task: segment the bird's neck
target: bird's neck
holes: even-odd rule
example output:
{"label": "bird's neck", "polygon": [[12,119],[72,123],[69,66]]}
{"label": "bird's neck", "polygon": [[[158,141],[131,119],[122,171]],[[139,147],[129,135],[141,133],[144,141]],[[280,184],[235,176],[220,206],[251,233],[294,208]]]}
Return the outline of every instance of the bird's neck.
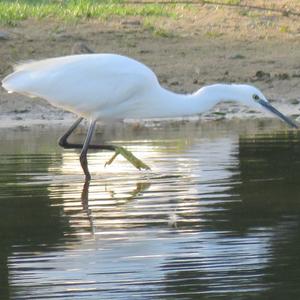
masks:
{"label": "bird's neck", "polygon": [[[151,110],[149,107],[149,117],[161,118],[166,117],[166,118],[188,116],[204,113],[212,108],[218,103],[222,101],[231,101],[236,99],[231,99],[232,91],[231,85],[221,84],[214,85],[208,86],[202,88],[196,92],[192,94],[179,94],[160,87],[150,95],[149,102],[151,106]],[[153,112],[153,116],[150,114]]]}

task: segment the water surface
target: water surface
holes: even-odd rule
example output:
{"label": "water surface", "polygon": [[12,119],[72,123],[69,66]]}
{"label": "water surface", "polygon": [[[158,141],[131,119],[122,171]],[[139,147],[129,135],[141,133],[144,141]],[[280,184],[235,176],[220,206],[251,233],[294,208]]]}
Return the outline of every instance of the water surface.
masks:
{"label": "water surface", "polygon": [[[237,299],[300,299],[300,183],[300,134],[296,131],[289,131],[278,123],[249,122],[230,123],[166,125],[158,128],[138,129],[123,127],[105,133],[117,144],[125,146],[152,167],[151,172],[139,172],[120,157],[108,168],[102,167],[112,154],[107,152],[91,152],[89,158],[93,181],[85,185],[78,161],[78,152],[72,150],[62,151],[55,143],[62,131],[58,129],[7,130],[1,131],[0,212],[0,299]],[[78,141],[84,137],[80,134],[75,137]]]}

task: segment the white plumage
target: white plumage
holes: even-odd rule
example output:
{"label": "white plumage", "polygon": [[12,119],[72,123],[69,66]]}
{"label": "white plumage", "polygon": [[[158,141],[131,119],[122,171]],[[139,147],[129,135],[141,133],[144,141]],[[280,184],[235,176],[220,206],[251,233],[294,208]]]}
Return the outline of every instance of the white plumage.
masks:
{"label": "white plumage", "polygon": [[73,112],[86,118],[96,120],[134,118],[156,118],[185,116],[205,112],[221,101],[239,101],[251,106],[260,107],[252,100],[252,95],[256,93],[265,99],[260,91],[253,87],[245,85],[231,85],[219,84],[202,88],[194,94],[188,95],[176,94],[161,87],[154,72],[142,63],[124,56],[112,54],[82,54],[53,58],[16,65],[15,72],[8,76],[2,81],[3,87],[9,91],[19,93],[33,97],[37,96],[46,99],[53,105]]}
{"label": "white plumage", "polygon": [[53,58],[27,63],[17,66],[15,72],[10,75],[3,80],[3,87],[7,90],[33,96],[38,96],[47,100],[53,105],[73,112],[84,117],[96,119],[103,118],[123,118],[131,111],[137,108],[138,103],[133,99],[137,99],[144,93],[158,85],[157,79],[154,73],[144,65],[123,56],[108,54],[84,54]]}

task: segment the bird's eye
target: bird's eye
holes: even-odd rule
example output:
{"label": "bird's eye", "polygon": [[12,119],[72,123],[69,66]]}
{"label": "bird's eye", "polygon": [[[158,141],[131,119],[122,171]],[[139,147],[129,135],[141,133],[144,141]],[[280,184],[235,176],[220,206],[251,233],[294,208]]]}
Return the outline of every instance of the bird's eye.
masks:
{"label": "bird's eye", "polygon": [[256,94],[255,94],[252,96],[255,101],[257,101],[261,98]]}

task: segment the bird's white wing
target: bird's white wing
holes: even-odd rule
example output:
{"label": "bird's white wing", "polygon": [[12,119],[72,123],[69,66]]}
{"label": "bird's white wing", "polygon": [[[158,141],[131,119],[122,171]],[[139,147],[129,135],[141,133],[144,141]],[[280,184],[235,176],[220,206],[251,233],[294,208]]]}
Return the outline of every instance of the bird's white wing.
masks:
{"label": "bird's white wing", "polygon": [[158,84],[157,78],[153,72],[146,66],[132,59],[123,56],[111,54],[85,54],[48,59],[39,61],[26,63],[18,66],[15,72],[5,78],[2,82],[3,87],[10,91],[44,98],[54,105],[74,112],[87,117],[92,117],[98,114],[100,118],[107,116],[114,117],[112,112],[119,116],[127,110],[133,109],[137,98],[149,89]]}

